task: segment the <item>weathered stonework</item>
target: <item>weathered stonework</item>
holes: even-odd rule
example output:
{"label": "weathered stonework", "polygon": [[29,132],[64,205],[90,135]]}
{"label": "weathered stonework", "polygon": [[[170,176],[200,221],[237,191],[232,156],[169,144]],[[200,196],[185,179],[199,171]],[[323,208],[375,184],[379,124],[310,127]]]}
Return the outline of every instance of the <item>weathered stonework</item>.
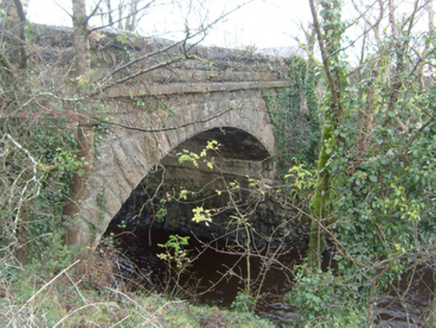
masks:
{"label": "weathered stonework", "polygon": [[[267,161],[274,153],[273,130],[265,102],[262,96],[262,89],[286,87],[290,83],[282,78],[286,73],[280,60],[243,51],[218,48],[194,47],[184,54],[181,45],[165,40],[137,37],[133,43],[129,38],[122,44],[117,37],[117,31],[107,30],[97,37],[91,36],[91,46],[93,53],[93,68],[95,81],[100,81],[103,94],[98,95],[109,109],[105,114],[110,125],[110,129],[96,150],[98,155],[86,185],[86,200],[82,203],[78,221],[81,226],[77,240],[82,245],[95,246],[111,221],[131,192],[142,180],[152,166],[161,161],[178,146],[197,151],[210,139],[219,139],[224,159],[220,162],[221,169],[231,174],[242,175],[254,175],[260,178],[272,179],[275,168]],[[69,63],[72,54],[71,30],[64,28],[54,28],[41,26],[36,29],[36,37],[44,48],[46,57],[62,55],[63,61]],[[174,159],[167,157],[168,164],[174,165]],[[133,65],[126,65],[131,59],[136,59]],[[105,80],[109,72],[113,73],[111,79]],[[132,72],[142,72],[131,78]]]}
{"label": "weathered stonework", "polygon": [[[261,94],[256,90],[243,90],[238,92],[232,92],[179,95],[173,98],[168,98],[168,105],[172,110],[173,114],[171,118],[166,117],[167,113],[149,113],[138,110],[115,110],[109,114],[111,119],[125,126],[138,127],[153,126],[151,122],[167,120],[165,126],[177,126],[191,124],[182,128],[154,133],[130,129],[114,125],[98,149],[99,157],[88,183],[87,200],[82,206],[81,216],[83,223],[81,242],[88,245],[92,242],[89,230],[89,224],[97,228],[96,241],[103,234],[110,221],[120,209],[122,204],[154,164],[158,163],[180,144],[187,143],[185,148],[190,149],[189,140],[203,133],[203,138],[207,138],[207,131],[216,131],[210,135],[210,140],[217,138],[217,128],[226,128],[238,132],[230,144],[221,145],[232,165],[228,164],[226,168],[231,174],[262,175],[272,179],[272,168],[262,163],[273,154],[274,142],[271,123]],[[251,140],[250,150],[246,154],[240,153],[243,148],[237,148],[247,139]],[[99,194],[104,195],[106,200],[104,209],[98,207],[96,201]],[[207,145],[200,142],[206,139],[200,139],[193,149],[198,152],[198,148]],[[232,146],[239,150],[235,154],[231,151]],[[96,215],[103,210],[103,215]],[[213,120],[207,119],[216,115]]]}

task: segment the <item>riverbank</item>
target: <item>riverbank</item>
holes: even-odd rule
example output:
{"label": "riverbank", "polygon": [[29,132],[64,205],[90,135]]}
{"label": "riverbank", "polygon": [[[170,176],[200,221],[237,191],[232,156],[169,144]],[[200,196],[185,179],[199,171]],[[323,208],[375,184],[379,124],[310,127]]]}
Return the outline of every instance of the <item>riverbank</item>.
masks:
{"label": "riverbank", "polygon": [[275,327],[271,323],[252,314],[222,310],[215,307],[203,306],[196,306],[182,300],[169,300],[163,296],[149,291],[139,290],[135,292],[130,292],[114,287],[95,286],[90,280],[83,277],[78,278],[65,272],[51,283],[36,282],[33,278],[23,278],[19,281],[12,282],[7,285],[3,283],[0,287],[0,326],[5,327]]}

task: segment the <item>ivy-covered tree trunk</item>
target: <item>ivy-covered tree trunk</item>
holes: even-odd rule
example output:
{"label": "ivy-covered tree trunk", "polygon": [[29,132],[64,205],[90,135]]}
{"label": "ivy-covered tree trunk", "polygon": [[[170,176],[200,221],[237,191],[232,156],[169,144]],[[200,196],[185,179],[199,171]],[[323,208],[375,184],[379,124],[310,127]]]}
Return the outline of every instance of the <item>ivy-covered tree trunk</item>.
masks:
{"label": "ivy-covered tree trunk", "polygon": [[338,58],[342,31],[341,22],[341,5],[340,0],[327,0],[321,2],[322,9],[321,14],[323,21],[322,31],[319,20],[317,10],[315,6],[314,0],[310,0],[310,5],[313,17],[314,26],[321,51],[325,73],[327,77],[327,86],[329,99],[328,104],[324,109],[324,119],[321,140],[321,149],[318,162],[318,182],[311,203],[312,214],[313,218],[310,231],[309,250],[309,260],[312,266],[317,268],[321,268],[322,254],[325,244],[325,229],[330,223],[328,209],[329,181],[328,162],[335,149],[337,141],[333,141],[333,133],[341,123],[343,114],[341,103],[341,93],[343,82],[341,71]]}
{"label": "ivy-covered tree trunk", "polygon": [[20,0],[3,0],[2,6],[5,11],[6,15],[6,27],[9,32],[12,36],[10,40],[12,47],[10,55],[10,62],[17,65],[17,68],[21,70],[26,69],[27,65],[26,37],[25,30],[26,19],[24,11],[23,6]]}
{"label": "ivy-covered tree trunk", "polygon": [[[92,169],[92,163],[94,155],[94,135],[92,125],[83,113],[76,125],[77,153],[77,160],[83,164],[80,170],[76,170],[72,179],[69,192],[67,203],[64,209],[64,215],[71,219],[66,228],[65,243],[72,244],[85,245],[90,243],[88,231],[89,229],[88,223],[79,217],[81,207],[87,196],[86,191],[87,180]],[[74,51],[75,51],[74,63],[75,75],[78,85],[77,94],[82,95],[83,86],[89,80],[90,64],[90,50],[88,30],[88,17],[86,14],[85,0],[73,0]],[[84,104],[75,104],[85,108]]]}

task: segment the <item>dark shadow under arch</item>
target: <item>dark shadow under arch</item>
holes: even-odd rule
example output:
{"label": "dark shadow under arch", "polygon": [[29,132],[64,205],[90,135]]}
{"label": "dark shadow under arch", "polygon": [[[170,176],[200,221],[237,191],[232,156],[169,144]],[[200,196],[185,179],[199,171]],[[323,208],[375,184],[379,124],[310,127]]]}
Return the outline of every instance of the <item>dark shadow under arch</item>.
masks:
{"label": "dark shadow under arch", "polygon": [[206,146],[207,141],[216,140],[221,145],[220,152],[223,157],[227,159],[239,159],[257,161],[261,161],[266,159],[272,155],[270,153],[266,148],[258,139],[249,133],[241,129],[230,127],[221,127],[219,128],[215,128],[202,132],[187,140],[179,144],[175,149],[186,149],[194,151],[196,150],[200,150]]}

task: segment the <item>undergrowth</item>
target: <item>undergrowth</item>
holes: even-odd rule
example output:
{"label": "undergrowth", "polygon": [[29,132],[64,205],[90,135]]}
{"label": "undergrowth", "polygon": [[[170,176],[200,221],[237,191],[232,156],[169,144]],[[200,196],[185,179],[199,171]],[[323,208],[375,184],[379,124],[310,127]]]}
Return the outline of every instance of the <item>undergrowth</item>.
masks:
{"label": "undergrowth", "polygon": [[250,313],[222,310],[214,307],[191,305],[187,301],[169,298],[164,295],[142,288],[132,289],[131,284],[135,282],[118,278],[114,269],[114,258],[110,252],[104,255],[100,254],[93,267],[79,272],[76,268],[80,267],[80,263],[74,262],[59,272],[52,278],[47,275],[29,271],[29,267],[1,272],[0,283],[0,327],[219,327],[274,327],[274,325]]}

